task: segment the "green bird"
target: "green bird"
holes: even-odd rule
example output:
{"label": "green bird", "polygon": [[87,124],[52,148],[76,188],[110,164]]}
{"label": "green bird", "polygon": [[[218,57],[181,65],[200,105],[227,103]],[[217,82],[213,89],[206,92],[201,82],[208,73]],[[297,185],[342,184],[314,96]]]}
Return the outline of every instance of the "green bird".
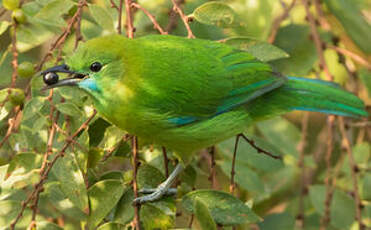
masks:
{"label": "green bird", "polygon": [[[66,64],[50,68],[42,73],[48,89],[63,86],[74,86],[88,93],[91,97],[98,112],[114,125],[150,143],[155,143],[172,150],[179,156],[180,162],[166,181],[153,190],[152,194],[137,198],[134,202],[139,203],[157,200],[169,189],[171,184],[197,150],[204,148],[241,133],[251,124],[295,110],[314,111],[330,114],[353,117],[368,116],[360,99],[331,82],[295,77],[288,77],[273,71],[269,65],[260,61],[249,53],[221,43],[206,40],[185,38],[167,35],[152,35],[130,40],[122,35],[111,35],[90,40],[80,46],[72,56],[66,58]],[[55,78],[57,72],[71,73],[73,77],[61,80]]]}

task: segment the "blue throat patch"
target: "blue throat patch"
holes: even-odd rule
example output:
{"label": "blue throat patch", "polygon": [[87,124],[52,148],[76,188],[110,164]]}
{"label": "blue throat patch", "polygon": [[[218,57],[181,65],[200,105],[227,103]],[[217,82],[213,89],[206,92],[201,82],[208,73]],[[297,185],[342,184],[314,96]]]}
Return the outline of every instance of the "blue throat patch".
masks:
{"label": "blue throat patch", "polygon": [[95,80],[91,78],[88,78],[78,83],[79,87],[86,89],[90,91],[100,92],[98,91],[100,91],[97,85]]}

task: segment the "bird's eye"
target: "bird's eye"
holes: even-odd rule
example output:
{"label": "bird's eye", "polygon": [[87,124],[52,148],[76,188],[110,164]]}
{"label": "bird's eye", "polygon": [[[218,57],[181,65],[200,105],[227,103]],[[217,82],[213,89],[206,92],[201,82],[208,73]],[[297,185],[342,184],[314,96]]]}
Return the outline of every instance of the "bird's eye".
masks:
{"label": "bird's eye", "polygon": [[91,64],[90,69],[91,71],[96,72],[100,71],[102,67],[102,64],[98,62],[95,62]]}

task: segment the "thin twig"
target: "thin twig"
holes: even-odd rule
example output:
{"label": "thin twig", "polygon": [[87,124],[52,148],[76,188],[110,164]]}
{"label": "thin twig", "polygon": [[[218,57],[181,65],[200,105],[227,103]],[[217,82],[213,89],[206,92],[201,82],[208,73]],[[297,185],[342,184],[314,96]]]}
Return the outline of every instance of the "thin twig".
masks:
{"label": "thin twig", "polygon": [[351,143],[345,129],[344,120],[341,116],[338,120],[339,121],[340,133],[341,131],[342,138],[342,142],[347,153],[349,162],[349,165],[351,169],[351,174],[353,182],[353,190],[356,208],[356,219],[358,222],[359,228],[360,230],[364,230],[366,229],[366,225],[362,222],[362,205],[359,193],[358,184],[357,174],[359,171],[359,169],[354,159],[351,147]]}
{"label": "thin twig", "polygon": [[119,3],[119,7],[117,8],[118,12],[118,21],[117,28],[118,34],[121,34],[122,32],[122,14],[123,0],[120,0]]}
{"label": "thin twig", "polygon": [[234,177],[236,173],[235,170],[235,165],[236,157],[238,146],[240,135],[237,135],[236,138],[234,148],[232,160],[231,170],[230,183],[229,190],[232,195],[234,195],[235,185]]}
{"label": "thin twig", "polygon": [[131,6],[132,2],[131,0],[125,0],[126,16],[126,20],[127,36],[130,38],[134,38],[134,32],[135,30],[133,24],[133,18],[131,10]]}
{"label": "thin twig", "polygon": [[252,147],[256,149],[258,153],[262,153],[272,158],[282,160],[282,156],[276,155],[273,154],[257,146],[254,141],[249,139],[243,134],[239,134],[243,139],[249,143]]}
{"label": "thin twig", "polygon": [[324,47],[323,43],[320,38],[319,33],[317,30],[316,26],[316,22],[314,17],[310,11],[309,6],[309,0],[302,0],[303,3],[306,11],[307,19],[308,19],[311,30],[311,34],[314,41],[318,56],[319,56],[319,60],[320,64],[319,65],[321,69],[322,70],[323,70],[326,76],[327,80],[332,81],[333,81],[334,78],[330,72],[328,67],[326,63],[323,51],[324,51]]}
{"label": "thin twig", "polygon": [[298,213],[296,217],[297,223],[297,228],[299,229],[303,229],[305,220],[304,217],[304,197],[307,193],[307,190],[308,182],[305,164],[304,157],[305,159],[305,149],[307,145],[308,127],[309,116],[309,112],[304,112],[303,119],[302,117],[302,122],[301,139],[297,147],[299,154],[298,166],[301,170],[300,192],[299,201],[299,208]]}
{"label": "thin twig", "polygon": [[296,0],[292,0],[291,4],[289,6],[285,8],[283,13],[274,20],[268,41],[269,43],[273,43],[274,42],[278,31],[280,27],[282,22],[288,17],[291,10],[292,10],[296,3]]}
{"label": "thin twig", "polygon": [[164,160],[165,176],[167,179],[169,176],[169,170],[168,166],[169,162],[167,155],[166,148],[164,147],[162,147],[163,156]]}
{"label": "thin twig", "polygon": [[326,192],[324,214],[322,218],[321,217],[321,222],[320,229],[323,230],[327,229],[327,227],[330,222],[330,214],[331,208],[330,210],[333,194],[333,190],[334,192],[333,185],[334,185],[331,181],[332,168],[331,163],[331,158],[333,150],[333,129],[335,118],[334,116],[328,116],[327,119],[327,134],[328,134],[326,146],[327,146],[326,154],[325,158],[326,162],[326,175],[325,180]]}
{"label": "thin twig", "polygon": [[37,65],[36,70],[36,71],[40,71],[42,68],[44,64],[52,54],[54,50],[58,48],[63,45],[69,34],[71,34],[73,26],[79,19],[81,17],[81,13],[83,9],[83,7],[87,5],[87,1],[85,0],[81,0],[78,5],[78,8],[75,14],[73,15],[66,28],[62,33],[56,40],[54,43],[52,43],[49,49],[42,59],[40,63]]}
{"label": "thin twig", "polygon": [[213,147],[210,147],[209,151],[208,151],[210,155],[210,171],[208,179],[211,183],[211,185],[213,189],[217,189],[216,180],[216,172],[215,151],[215,146],[211,146]]}
{"label": "thin twig", "polygon": [[47,179],[49,173],[52,168],[57,160],[61,157],[63,157],[67,148],[69,147],[72,142],[71,140],[77,137],[80,132],[86,129],[91,120],[93,119],[97,112],[95,109],[93,113],[72,135],[71,136],[71,137],[66,139],[66,142],[58,154],[57,153],[48,165],[47,163],[47,166],[45,170],[38,183],[34,185],[34,189],[30,195],[28,196],[26,200],[22,202],[21,207],[21,209],[17,216],[12,222],[10,226],[10,230],[14,230],[17,223],[22,216],[25,209],[31,200],[35,198],[42,190],[43,185]]}
{"label": "thin twig", "polygon": [[[132,150],[133,158],[132,162],[133,170],[133,185],[134,197],[137,198],[138,196],[137,178],[138,164],[138,139],[135,135],[132,140]],[[140,213],[139,215],[140,208],[140,204],[135,204],[134,207],[134,213],[133,226],[134,226],[136,230],[140,230]]]}
{"label": "thin twig", "polygon": [[189,23],[189,19],[183,12],[181,8],[177,2],[175,1],[177,0],[171,0],[173,4],[174,8],[174,12],[175,11],[178,13],[182,20],[185,26],[188,33],[187,37],[190,38],[195,38],[195,37],[190,27]]}
{"label": "thin twig", "polygon": [[161,34],[168,34],[167,32],[162,29],[162,28],[156,20],[155,17],[139,4],[134,2],[130,4],[132,5],[132,6],[138,9],[143,11],[143,13],[147,15],[147,16],[151,21],[153,24],[155,29],[157,29],[160,33]]}
{"label": "thin twig", "polygon": [[328,45],[327,47],[336,51],[337,53],[348,56],[356,62],[362,65],[368,69],[369,70],[371,70],[371,62],[370,64],[367,60],[353,52],[348,50],[344,48],[338,47],[339,46]]}
{"label": "thin twig", "polygon": [[[118,149],[121,143],[121,140],[120,142],[107,151],[105,155],[104,155],[100,161],[103,162],[105,162],[107,159],[111,157],[114,152]],[[122,142],[126,142],[131,139],[132,136],[131,136],[127,134],[125,134],[122,138]]]}

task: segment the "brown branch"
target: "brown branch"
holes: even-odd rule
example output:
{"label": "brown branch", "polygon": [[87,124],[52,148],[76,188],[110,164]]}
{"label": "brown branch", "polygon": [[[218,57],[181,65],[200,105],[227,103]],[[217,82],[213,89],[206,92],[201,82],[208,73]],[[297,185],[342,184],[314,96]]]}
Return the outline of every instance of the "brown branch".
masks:
{"label": "brown branch", "polygon": [[277,155],[279,156],[274,155],[271,153],[257,146],[254,141],[249,139],[243,134],[239,134],[243,139],[249,143],[252,147],[256,149],[258,153],[262,153],[272,158],[282,160],[282,156]]}
{"label": "brown branch", "polygon": [[135,29],[133,25],[133,16],[131,11],[131,7],[132,1],[130,0],[125,0],[126,16],[126,22],[127,34],[128,38],[134,38],[134,33]]}
{"label": "brown branch", "polygon": [[211,183],[211,185],[213,189],[217,189],[216,178],[216,170],[215,165],[216,167],[215,156],[215,146],[211,146],[213,147],[210,147],[209,151],[208,151],[210,155],[210,171],[208,179]]}
{"label": "brown branch", "polygon": [[2,17],[7,11],[5,8],[1,7],[0,10],[0,17]]}
{"label": "brown branch", "polygon": [[356,62],[362,65],[368,69],[369,70],[371,70],[371,62],[370,64],[367,60],[360,56],[355,53],[344,48],[339,47],[331,45],[328,45],[327,47],[334,50],[339,54],[348,56]]}
{"label": "brown branch", "polygon": [[118,10],[120,9],[118,7],[113,0],[110,0],[111,6],[111,8],[114,8]]}
{"label": "brown branch", "polygon": [[302,0],[303,3],[305,7],[307,17],[311,30],[311,34],[312,38],[314,41],[318,56],[319,56],[319,60],[320,64],[319,65],[321,70],[323,70],[326,76],[327,80],[332,81],[333,81],[334,78],[330,72],[328,67],[326,63],[323,51],[324,51],[324,47],[323,43],[320,38],[319,32],[317,31],[315,18],[314,17],[310,11],[309,4],[309,0]]}
{"label": "brown branch", "polygon": [[234,148],[232,160],[231,171],[230,175],[231,174],[229,190],[232,195],[234,195],[235,186],[236,186],[234,179],[235,173],[236,175],[235,168],[235,164],[237,151],[238,147],[239,139],[241,136],[240,134],[236,136],[236,138]]}
{"label": "brown branch", "polygon": [[117,28],[118,34],[121,34],[122,32],[122,14],[123,0],[120,0],[119,3],[119,7],[117,8],[118,12],[118,21]]}
{"label": "brown branch", "polygon": [[334,183],[331,182],[332,169],[331,162],[331,158],[333,150],[333,129],[335,118],[334,116],[328,116],[327,119],[327,134],[328,134],[326,146],[327,146],[326,154],[325,158],[326,162],[326,169],[327,167],[325,180],[326,192],[325,203],[324,214],[322,218],[321,217],[321,222],[320,229],[323,230],[327,229],[328,225],[330,222],[330,214],[331,208],[330,210],[333,195],[334,187]]}
{"label": "brown branch", "polygon": [[[11,41],[12,60],[11,65],[12,63],[12,67],[11,84],[7,92],[7,96],[1,104],[0,108],[2,108],[8,100],[13,88],[15,87],[16,83],[17,76],[18,60],[18,53],[16,45],[17,43],[17,34],[16,32],[17,28],[17,24],[15,20],[12,20],[12,26],[14,30]],[[12,133],[15,125],[15,119],[18,114],[20,110],[19,106],[13,110],[16,112],[14,118],[9,118],[8,121],[9,126],[6,134],[0,143],[0,147],[8,140]]]}
{"label": "brown branch", "polygon": [[131,3],[132,6],[138,9],[143,11],[143,13],[147,15],[147,16],[151,21],[153,24],[155,29],[157,29],[160,33],[161,34],[168,34],[167,32],[162,29],[162,28],[156,20],[154,16],[148,11],[140,5],[136,3],[132,2],[134,3]]}
{"label": "brown branch", "polygon": [[280,27],[282,22],[288,17],[291,10],[292,10],[296,3],[296,0],[292,0],[291,4],[289,6],[285,8],[283,13],[274,20],[268,41],[269,43],[273,43],[274,42],[278,31]]}
{"label": "brown branch", "polygon": [[308,127],[309,116],[309,112],[304,112],[303,119],[302,117],[302,122],[301,139],[297,147],[299,154],[298,166],[301,170],[300,190],[299,203],[299,208],[298,213],[296,217],[297,223],[297,228],[299,229],[303,229],[304,227],[304,197],[307,193],[308,187],[307,187],[309,183],[308,181],[305,164],[304,157],[305,159],[305,149],[307,145]]}
{"label": "brown branch", "polygon": [[[138,163],[138,139],[135,135],[132,140],[132,150],[133,158],[132,162],[133,170],[133,185],[134,197],[136,198],[138,197],[138,193],[137,176],[137,172],[139,164]],[[140,208],[140,204],[135,204],[134,207],[134,213],[135,211],[133,222],[133,226],[136,230],[140,230],[140,216],[139,212]]]}
{"label": "brown branch", "polygon": [[[100,161],[103,162],[104,162],[109,158],[111,157],[115,150],[117,150],[121,143],[121,140],[117,145],[108,150],[106,154],[104,155]],[[126,142],[132,138],[133,137],[128,134],[126,134],[122,137],[122,141],[125,142]]]}
{"label": "brown branch", "polygon": [[338,121],[339,123],[340,131],[342,136],[342,140],[343,144],[348,156],[349,164],[351,170],[351,174],[353,182],[353,190],[356,207],[356,219],[358,222],[359,228],[360,230],[364,230],[366,229],[366,225],[362,222],[362,206],[361,199],[359,194],[358,183],[357,174],[359,171],[359,169],[354,159],[351,147],[351,143],[345,129],[344,121],[342,117],[339,117]]}
{"label": "brown branch", "polygon": [[162,147],[163,156],[164,160],[165,176],[167,179],[169,176],[169,170],[168,166],[169,162],[167,155],[166,148],[164,147]]}
{"label": "brown branch", "polygon": [[330,31],[331,27],[324,14],[323,10],[321,9],[321,5],[320,0],[314,0],[314,5],[318,15],[319,21],[320,24],[323,29],[328,31],[329,29]]}
{"label": "brown branch", "polygon": [[177,2],[175,1],[177,0],[171,0],[173,4],[174,8],[172,9],[178,13],[182,20],[185,26],[188,33],[187,37],[190,38],[195,38],[195,37],[190,27],[189,23],[189,19],[183,12],[181,8]]}
{"label": "brown branch", "polygon": [[87,128],[89,123],[93,119],[97,112],[95,109],[93,113],[72,135],[71,136],[71,137],[66,139],[66,142],[58,154],[57,153],[48,165],[47,163],[47,166],[44,172],[39,181],[36,185],[35,183],[34,189],[30,195],[28,196],[26,200],[22,202],[21,209],[17,216],[12,222],[10,226],[10,230],[14,230],[17,223],[22,216],[25,209],[31,200],[35,198],[42,190],[43,185],[47,179],[49,173],[52,168],[57,160],[61,157],[63,157],[67,148],[69,147],[72,142],[71,140],[77,137],[78,134],[82,131]]}
{"label": "brown branch", "polygon": [[13,129],[15,125],[15,120],[14,118],[10,118],[9,120],[8,118],[8,129],[5,136],[4,137],[1,141],[0,144],[0,149],[4,143],[8,140],[11,135],[13,131]]}
{"label": "brown branch", "polygon": [[78,8],[75,14],[73,15],[66,28],[62,33],[56,40],[54,43],[52,43],[49,49],[42,59],[38,66],[36,67],[36,71],[40,71],[42,68],[44,64],[52,54],[53,50],[54,50],[61,47],[63,45],[69,34],[71,34],[73,26],[78,21],[81,16],[82,11],[84,6],[87,6],[87,1],[85,0],[81,0],[78,4]]}

